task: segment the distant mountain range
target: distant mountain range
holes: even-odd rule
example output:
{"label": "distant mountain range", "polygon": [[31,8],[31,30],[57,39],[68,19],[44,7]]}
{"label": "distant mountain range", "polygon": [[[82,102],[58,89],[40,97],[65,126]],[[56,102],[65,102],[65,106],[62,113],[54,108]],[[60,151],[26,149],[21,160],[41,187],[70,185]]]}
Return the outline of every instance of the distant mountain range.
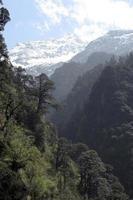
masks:
{"label": "distant mountain range", "polygon": [[12,49],[10,50],[9,55],[14,66],[21,66],[25,68],[26,68],[27,72],[36,75],[40,73],[45,73],[49,76],[54,73],[55,69],[61,66],[61,63],[69,61],[75,55],[83,50],[87,44],[74,35],[68,35],[63,38],[44,41],[33,41],[25,43],[20,43]]}
{"label": "distant mountain range", "polygon": [[111,31],[88,44],[82,41],[74,35],[70,35],[65,37],[61,39],[45,41],[37,41],[19,44],[10,51],[10,55],[12,63],[16,66],[21,66],[26,68],[27,73],[34,75],[37,75],[41,73],[45,73],[51,77],[52,81],[54,81],[56,89],[54,95],[59,102],[65,99],[75,85],[78,78],[91,69],[92,69],[97,65],[101,64],[105,64],[105,62],[110,60],[113,55],[117,56],[121,55],[125,55],[133,50],[133,30],[114,30],[116,31]]}
{"label": "distant mountain range", "polygon": [[43,72],[50,76],[54,73],[55,70],[63,65],[63,62],[67,62],[70,61],[78,63],[86,63],[89,57],[92,53],[99,52],[105,52],[110,54],[121,55],[126,54],[133,50],[133,30],[114,30],[116,31],[111,31],[88,44],[80,39],[76,36],[71,34],[60,39],[51,40],[45,41],[33,41],[25,43],[20,43],[15,47],[11,50],[9,54],[12,62],[15,66],[21,66],[26,68],[27,72],[33,75],[37,75]]}

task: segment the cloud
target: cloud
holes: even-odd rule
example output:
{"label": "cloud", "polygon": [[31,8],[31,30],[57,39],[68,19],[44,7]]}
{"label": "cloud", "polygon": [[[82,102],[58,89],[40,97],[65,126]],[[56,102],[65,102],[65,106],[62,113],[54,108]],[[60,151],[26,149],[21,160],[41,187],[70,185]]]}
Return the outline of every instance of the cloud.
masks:
{"label": "cloud", "polygon": [[[49,28],[58,24],[58,25],[62,26],[62,25],[64,18],[69,20],[69,23],[74,23],[74,25],[73,32],[79,36],[83,38],[88,38],[86,37],[94,38],[108,31],[108,30],[117,29],[133,29],[133,21],[132,23],[133,15],[133,6],[131,6],[130,1],[126,0],[70,0],[72,1],[66,0],[35,0],[36,3],[41,12],[45,15],[49,21]],[[70,3],[65,3],[68,1]],[[75,25],[76,23],[76,27],[75,29]]]}
{"label": "cloud", "polygon": [[51,31],[50,30],[50,26],[48,22],[46,21],[45,21],[41,23],[35,23],[34,22],[33,27],[39,30],[42,36],[45,32]]}
{"label": "cloud", "polygon": [[57,24],[61,22],[63,16],[64,17],[68,17],[69,13],[68,9],[64,6],[62,1],[60,0],[35,0],[35,1],[37,4],[38,8],[40,8],[41,12],[51,20],[52,24]]}
{"label": "cloud", "polygon": [[73,0],[74,4],[73,8],[73,12],[72,17],[81,25],[88,23],[95,24],[105,24],[106,26],[124,28],[133,28],[132,17],[133,19],[133,7],[130,7],[129,3],[126,1],[119,0],[121,1],[112,0]]}
{"label": "cloud", "polygon": [[92,25],[83,25],[74,29],[74,34],[80,38],[81,40],[89,42],[96,39],[96,38],[101,36],[107,32],[104,27],[101,27],[96,24],[96,25],[94,24]]}

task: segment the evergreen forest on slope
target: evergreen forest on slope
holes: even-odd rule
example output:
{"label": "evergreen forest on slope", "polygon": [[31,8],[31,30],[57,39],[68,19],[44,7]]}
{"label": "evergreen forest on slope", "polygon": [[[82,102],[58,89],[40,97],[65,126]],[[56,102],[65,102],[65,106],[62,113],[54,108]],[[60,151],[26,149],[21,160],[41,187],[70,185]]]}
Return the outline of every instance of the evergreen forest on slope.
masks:
{"label": "evergreen forest on slope", "polygon": [[[1,6],[0,11],[0,113],[0,200],[131,200],[133,197],[133,139],[133,77],[133,54],[130,55],[117,61],[112,60],[105,66],[96,67],[95,70],[88,72],[81,78],[76,81],[82,82],[74,91],[74,87],[72,93],[74,92],[73,98],[68,97],[69,101],[68,105],[71,106],[72,101],[76,101],[76,107],[71,114],[66,110],[69,119],[60,129],[60,116],[58,116],[58,122],[57,127],[47,118],[50,106],[58,110],[58,104],[52,94],[54,89],[54,84],[44,73],[36,77],[29,75],[21,67],[15,68],[10,61],[7,48],[2,33],[6,24],[10,19],[9,11],[3,7],[2,1],[0,1]],[[81,106],[78,106],[83,96],[80,96],[83,87],[83,94],[89,91]],[[95,77],[90,80],[89,77]]]}

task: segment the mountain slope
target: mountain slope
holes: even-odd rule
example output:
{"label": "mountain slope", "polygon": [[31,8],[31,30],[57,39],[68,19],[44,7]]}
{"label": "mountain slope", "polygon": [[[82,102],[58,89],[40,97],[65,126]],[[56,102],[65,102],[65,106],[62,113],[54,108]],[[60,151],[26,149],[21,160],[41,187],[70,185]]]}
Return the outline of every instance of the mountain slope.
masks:
{"label": "mountain slope", "polygon": [[133,124],[133,54],[130,54],[127,59],[115,64],[109,64],[103,71],[100,77],[95,84],[92,89],[90,96],[87,101],[82,110],[77,107],[76,111],[71,118],[69,123],[67,124],[65,132],[69,137],[69,138],[87,143],[92,148],[96,149],[105,162],[109,163],[114,166],[116,175],[120,178],[120,180],[124,185],[129,194],[133,197],[132,184],[133,186],[133,171],[131,167],[133,163]]}
{"label": "mountain slope", "polygon": [[64,100],[70,92],[74,86],[78,78],[79,77],[86,73],[88,71],[92,69],[97,65],[100,64],[104,64],[105,62],[110,60],[112,56],[113,55],[109,54],[102,52],[97,52],[99,53],[94,53],[88,57],[87,63],[83,64],[72,62],[66,63],[60,68],[56,69],[54,74],[51,77],[51,79],[55,84],[56,89],[54,93],[55,98],[60,101]]}
{"label": "mountain slope", "polygon": [[77,62],[85,63],[87,60],[89,55],[90,55],[95,52],[104,52],[117,55],[123,55],[128,53],[132,51],[133,49],[133,30],[115,30],[109,32],[103,36],[89,43],[85,50],[78,54],[72,58],[72,61]]}
{"label": "mountain slope", "polygon": [[[109,32],[105,35],[89,43],[85,50],[78,54],[68,63],[63,65],[55,71],[51,78],[55,83],[56,89],[55,93],[55,97],[59,100],[61,100],[65,99],[73,87],[77,80],[79,76],[81,76],[89,70],[93,68],[95,66],[99,64],[104,64],[106,60],[109,60],[109,55],[113,55],[113,54],[117,56],[125,54],[131,52],[133,49],[133,31],[131,30],[126,31],[124,30],[120,30],[116,31],[111,31]],[[75,64],[73,63],[77,63],[77,65]]]}
{"label": "mountain slope", "polygon": [[56,111],[52,117],[52,120],[56,125],[61,136],[67,135],[68,138],[74,139],[75,136],[73,135],[69,135],[69,132],[65,132],[65,130],[67,126],[70,122],[72,117],[75,113],[77,110],[81,112],[86,102],[88,101],[92,88],[96,81],[100,76],[104,68],[104,65],[99,65],[95,67],[93,68],[95,69],[90,70],[81,77],[79,77],[71,91],[68,95],[66,99],[62,102],[62,109]]}

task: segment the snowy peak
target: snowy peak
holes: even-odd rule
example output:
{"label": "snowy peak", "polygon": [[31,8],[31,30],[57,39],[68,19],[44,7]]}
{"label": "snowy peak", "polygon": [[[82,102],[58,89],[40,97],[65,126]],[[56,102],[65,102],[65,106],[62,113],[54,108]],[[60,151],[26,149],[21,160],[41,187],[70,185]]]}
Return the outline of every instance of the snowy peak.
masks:
{"label": "snowy peak", "polygon": [[75,56],[73,56],[75,57],[71,60],[76,62],[85,63],[86,62],[89,56],[90,55],[95,52],[105,52],[111,54],[119,55],[123,55],[128,53],[132,51],[133,51],[133,30],[113,30],[115,31],[110,31],[106,34],[104,36],[100,37],[97,39],[89,43],[87,47],[86,47],[84,51]]}
{"label": "snowy peak", "polygon": [[34,68],[36,68],[35,72],[36,70],[37,72],[37,68],[43,68],[44,72],[49,75],[53,73],[55,69],[49,70],[50,66],[54,65],[56,69],[58,67],[57,63],[64,62],[68,61],[69,60],[75,55],[81,51],[84,50],[86,43],[82,41],[77,37],[74,35],[69,35],[65,37],[60,39],[55,40],[41,41],[33,41],[25,43],[21,43],[17,44],[17,46],[12,49],[11,48],[10,55],[9,53],[12,63],[16,66],[21,66],[25,68],[28,68],[28,70],[34,71]]}
{"label": "snowy peak", "polygon": [[84,42],[79,38],[73,34],[65,36],[64,38],[45,41],[33,41],[25,43],[20,43],[10,51],[10,56],[12,63],[16,66],[21,66],[27,69],[27,72],[31,74],[36,75],[43,72],[50,76],[54,73],[55,69],[61,67],[63,62],[73,61],[79,63],[83,63],[87,62],[89,56],[96,52],[105,52],[109,54],[122,55],[126,54],[133,51],[133,30],[114,30],[109,32],[103,36],[90,42],[87,47],[87,42]]}

